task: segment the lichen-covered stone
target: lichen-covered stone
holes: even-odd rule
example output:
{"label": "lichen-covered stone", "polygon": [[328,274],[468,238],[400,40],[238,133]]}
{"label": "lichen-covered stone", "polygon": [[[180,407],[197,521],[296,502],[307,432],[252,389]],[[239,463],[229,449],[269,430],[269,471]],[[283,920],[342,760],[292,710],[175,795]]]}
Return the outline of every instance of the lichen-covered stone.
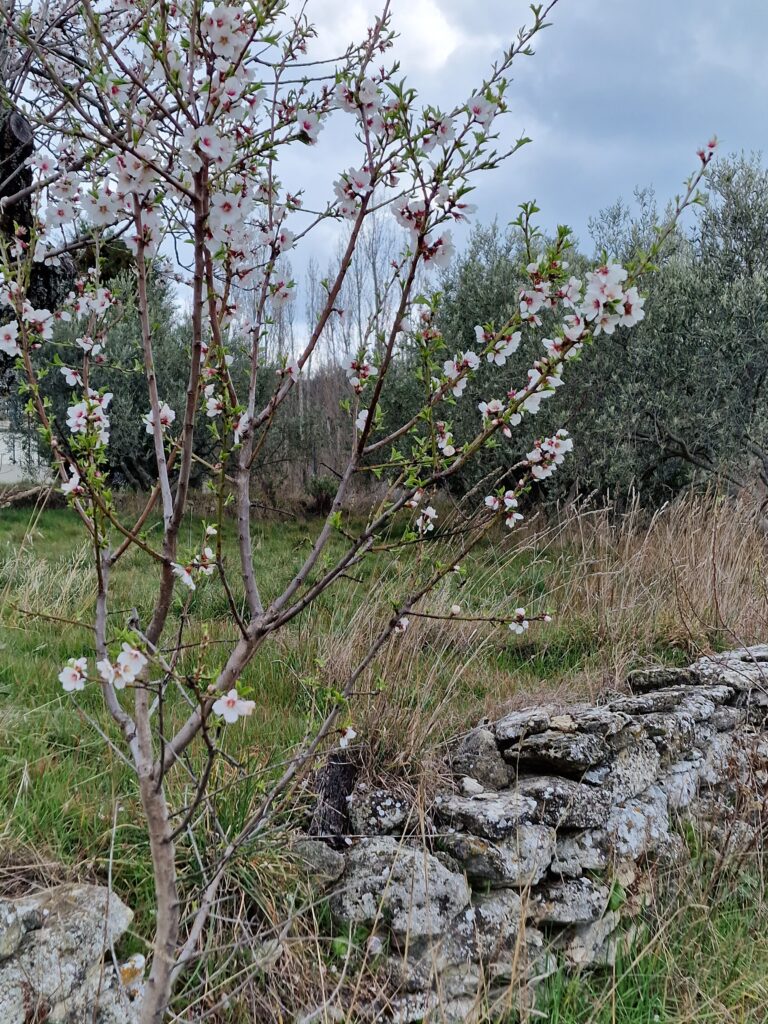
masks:
{"label": "lichen-covered stone", "polygon": [[478,781],[481,785],[490,790],[497,790],[505,787],[510,782],[510,771],[499,750],[494,734],[487,728],[478,728],[467,734],[459,745],[453,757],[452,768],[457,775],[467,776]]}
{"label": "lichen-covered stone", "polygon": [[697,673],[691,668],[673,668],[661,666],[655,666],[648,668],[635,670],[629,673],[627,680],[627,684],[632,693],[641,693],[654,690],[665,689],[671,686],[690,685],[696,685],[699,681]]}
{"label": "lichen-covered stone", "polygon": [[632,718],[626,714],[614,711],[605,705],[597,707],[584,705],[579,705],[550,718],[550,729],[562,732],[574,732],[595,733],[607,738],[615,737],[623,733],[626,728],[632,725]]}
{"label": "lichen-covered stone", "polygon": [[660,777],[659,783],[667,795],[669,810],[678,811],[684,809],[692,802],[697,793],[704,760],[700,753],[696,751],[696,756],[688,760],[677,762],[668,767]]}
{"label": "lichen-covered stone", "polygon": [[25,929],[21,918],[12,903],[0,901],[0,961],[6,959],[15,953],[22,941],[25,933]]}
{"label": "lichen-covered stone", "polygon": [[612,966],[615,962],[621,938],[616,934],[621,920],[619,911],[608,911],[601,919],[587,924],[576,925],[566,931],[561,940],[563,952],[567,960],[572,966],[580,968],[598,965]]}
{"label": "lichen-covered stone", "polygon": [[505,749],[504,759],[515,766],[520,765],[529,769],[532,764],[545,766],[566,772],[581,772],[607,761],[611,754],[611,749],[605,739],[597,733],[573,732],[564,733],[551,729],[521,739],[520,741]]}
{"label": "lichen-covered stone", "polygon": [[553,873],[576,878],[588,871],[605,871],[609,866],[628,861],[637,861],[653,852],[666,839],[670,826],[665,792],[659,786],[651,786],[643,793],[614,808],[603,827],[571,835],[559,836],[552,866]]}
{"label": "lichen-covered stone", "polygon": [[669,820],[667,794],[658,786],[652,786],[642,794],[633,798],[615,809],[609,817],[606,828],[609,834],[612,853],[615,858],[637,861],[654,851],[663,841],[668,834],[670,825]]}
{"label": "lichen-covered stone", "polygon": [[691,667],[701,681],[717,684],[726,683],[733,686],[739,690],[750,689],[758,682],[765,684],[768,680],[768,643],[706,656],[699,659]]}
{"label": "lichen-covered stone", "polygon": [[696,724],[694,720],[689,714],[675,711],[647,714],[642,720],[648,736],[654,743],[658,750],[663,763],[667,764],[678,759],[692,748],[696,740]]}
{"label": "lichen-covered stone", "polygon": [[712,717],[712,724],[715,729],[720,732],[725,732],[732,731],[741,727],[746,723],[747,717],[747,710],[741,707],[719,706],[715,711]]}
{"label": "lichen-covered stone", "polygon": [[587,828],[596,827],[604,823],[610,811],[610,793],[603,789],[569,779],[548,775],[520,779],[514,791],[518,798],[533,803],[533,810],[529,812],[529,820],[558,828]]}
{"label": "lichen-covered stone", "polygon": [[637,716],[676,710],[679,706],[681,699],[686,692],[683,688],[676,686],[635,695],[616,698],[609,703],[608,707],[612,710],[632,716]]}
{"label": "lichen-covered stone", "polygon": [[481,784],[478,780],[468,776],[465,776],[460,779],[459,784],[462,794],[469,797],[480,795],[486,791],[486,787]]}
{"label": "lichen-covered stone", "polygon": [[329,883],[337,880],[343,873],[345,866],[345,858],[343,853],[335,850],[323,841],[307,837],[301,837],[294,841],[291,847],[291,851],[305,872],[319,883]]}
{"label": "lichen-covered stone", "polygon": [[508,888],[488,894],[480,894],[473,896],[474,920],[479,952],[485,961],[495,960],[504,954],[513,952],[525,927],[526,903],[519,894]]}
{"label": "lichen-covered stone", "polygon": [[[122,996],[118,985],[113,993],[110,971],[103,972],[102,959],[129,926],[134,915],[114,894],[99,886],[72,884],[61,886],[11,902],[15,913],[25,926],[24,936],[12,955],[0,963],[0,1020],[5,1024],[26,1024],[31,1019],[47,1020],[54,1024],[79,1024],[86,1019],[105,1024],[131,1024],[138,1019],[137,1004]],[[84,1005],[88,1010],[88,1018],[82,1016]]]}
{"label": "lichen-covered stone", "polygon": [[421,849],[410,848],[390,837],[363,839],[349,850],[342,884],[331,896],[331,910],[345,922],[370,926],[380,921],[385,922],[395,937],[403,940],[407,935],[411,940],[442,935],[459,913],[469,908],[470,892],[465,877],[450,871],[434,856]]}
{"label": "lichen-covered stone", "polygon": [[348,813],[353,834],[360,836],[390,834],[396,832],[406,820],[410,810],[409,806],[403,798],[386,789],[372,788],[363,783],[355,786],[348,799]]}
{"label": "lichen-covered stone", "polygon": [[494,841],[475,835],[463,833],[448,834],[441,837],[440,844],[458,863],[473,883],[487,883],[495,887],[525,887],[536,883],[544,876],[554,856],[556,834],[554,829],[548,826],[522,823],[506,838]]}
{"label": "lichen-covered stone", "polygon": [[497,742],[502,746],[518,740],[522,737],[543,731],[549,727],[551,716],[548,710],[544,708],[534,708],[523,711],[513,712],[498,720],[492,727]]}
{"label": "lichen-covered stone", "polygon": [[609,794],[610,805],[614,805],[637,795],[647,789],[657,778],[661,761],[661,757],[655,743],[644,737],[636,738],[634,743],[619,750],[608,764],[589,769],[582,776],[582,781],[598,787]]}
{"label": "lichen-covered stone", "polygon": [[586,878],[578,878],[543,885],[532,898],[531,907],[531,918],[538,924],[569,925],[597,921],[602,917],[607,907],[611,891],[607,886]]}
{"label": "lichen-covered stone", "polygon": [[470,797],[454,794],[443,797],[436,805],[435,812],[439,821],[456,829],[491,839],[497,839],[514,834],[521,823],[529,822],[536,811],[536,799],[522,794],[516,789],[497,792],[486,792]]}

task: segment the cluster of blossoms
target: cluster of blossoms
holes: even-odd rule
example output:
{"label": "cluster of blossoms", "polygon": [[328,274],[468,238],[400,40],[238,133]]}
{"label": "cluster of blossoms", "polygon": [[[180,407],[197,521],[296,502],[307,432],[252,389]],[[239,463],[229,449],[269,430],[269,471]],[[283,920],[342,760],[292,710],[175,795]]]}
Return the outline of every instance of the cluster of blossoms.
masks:
{"label": "cluster of blossoms", "polygon": [[453,119],[447,116],[428,117],[426,132],[421,141],[421,147],[425,153],[430,153],[439,145],[445,147],[456,139],[456,131]]}
{"label": "cluster of blossoms", "polygon": [[[478,408],[481,414],[484,428],[498,427],[506,437],[511,438],[511,427],[516,425],[522,420],[519,411],[507,417],[507,408],[502,400],[496,399],[491,400],[479,402]],[[510,397],[514,397],[514,393],[510,393]]]}
{"label": "cluster of blossoms", "polygon": [[485,498],[485,506],[495,513],[504,511],[506,525],[511,528],[525,517],[518,511],[519,503],[516,494],[517,492],[513,490],[508,490],[501,496],[490,495]]}
{"label": "cluster of blossoms", "polygon": [[88,661],[86,657],[79,658],[70,658],[67,663],[58,676],[64,690],[70,692],[84,689],[87,680],[88,666]]}
{"label": "cluster of blossoms", "polygon": [[240,698],[236,688],[232,688],[213,703],[212,708],[213,713],[220,717],[228,724],[234,724],[239,718],[250,716],[255,708],[255,701]]}
{"label": "cluster of blossoms", "polygon": [[95,437],[97,446],[106,446],[109,441],[109,435],[110,425],[107,410],[113,396],[111,392],[101,393],[89,388],[83,399],[67,409],[67,425],[73,434],[89,435]]}
{"label": "cluster of blossoms", "polygon": [[[172,573],[185,586],[193,592],[196,588],[194,575],[199,574],[211,576],[215,570],[216,560],[214,551],[203,542],[202,550],[187,564],[172,563]],[[205,527],[204,538],[210,538],[217,535],[217,528],[211,524]]]}
{"label": "cluster of blossoms", "polygon": [[[104,682],[112,685],[117,689],[122,689],[127,685],[135,682],[147,664],[147,659],[142,651],[125,641],[114,663],[107,658],[99,660],[96,665],[99,675]],[[88,660],[84,657],[79,658],[71,658],[58,676],[64,690],[68,692],[83,690],[88,677]]]}
{"label": "cluster of blossoms", "polygon": [[[628,272],[619,264],[610,262],[589,273],[586,278],[586,285],[582,296],[583,282],[572,275],[566,284],[554,289],[551,282],[543,273],[540,258],[528,265],[527,269],[532,281],[531,287],[522,289],[520,293],[520,315],[523,320],[539,327],[542,322],[539,314],[542,308],[556,308],[559,303],[574,311],[566,318],[564,334],[570,341],[577,342],[583,336],[586,324],[591,324],[595,338],[601,333],[612,334],[617,326],[632,327],[644,318],[643,299],[635,286],[624,288]],[[567,263],[560,263],[555,269],[567,269]]]}
{"label": "cluster of blossoms", "polygon": [[480,357],[473,351],[465,351],[462,356],[444,361],[443,371],[454,397],[461,397],[468,383],[468,371],[475,371],[480,364]]}
{"label": "cluster of blossoms", "polygon": [[604,331],[608,335],[612,334],[617,326],[632,327],[644,318],[643,299],[639,294],[637,288],[633,286],[625,290],[622,286],[627,277],[627,271],[617,263],[608,263],[587,276],[587,282],[582,309],[585,320],[594,322],[594,336]]}
{"label": "cluster of blossoms", "polygon": [[565,455],[573,449],[573,442],[566,430],[561,429],[551,437],[536,441],[533,450],[527,453],[526,458],[530,466],[532,476],[537,480],[544,480],[553,474],[557,466],[563,463]]}
{"label": "cluster of blossoms", "polygon": [[[512,619],[509,623],[509,630],[520,635],[524,634],[529,628],[530,623],[525,608],[517,608]],[[550,623],[553,617],[549,614],[535,616],[536,619],[545,623]]]}
{"label": "cluster of blossoms", "polygon": [[193,559],[191,565],[191,569],[207,576],[211,576],[215,568],[215,555],[213,551],[209,546],[205,546],[200,554],[196,555]]}
{"label": "cluster of blossoms", "polygon": [[12,280],[5,280],[0,285],[0,307],[8,306],[14,310],[17,320],[0,326],[0,351],[14,358],[22,353],[19,343],[19,324],[23,324],[33,348],[39,347],[42,342],[51,339],[53,335],[53,329],[56,319],[68,320],[72,318],[67,310],[55,315],[46,309],[37,309],[26,299],[22,297],[18,283]]}
{"label": "cluster of blossoms", "polygon": [[351,169],[344,173],[334,184],[334,191],[337,202],[337,212],[346,219],[355,220],[361,208],[363,198],[370,193],[372,186],[372,179],[370,171],[365,167],[358,170]]}
{"label": "cluster of blossoms", "polygon": [[412,244],[419,245],[423,261],[425,266],[447,267],[455,254],[451,231],[446,228],[425,233],[431,209],[442,212],[445,205],[451,201],[447,186],[439,186],[429,205],[425,199],[410,199],[404,198],[391,206],[392,213],[399,224],[410,232]]}
{"label": "cluster of blossoms", "polygon": [[526,618],[526,608],[517,608],[513,619],[509,624],[509,629],[518,634],[522,634],[529,629],[529,622]]}
{"label": "cluster of blossoms", "polygon": [[424,239],[421,247],[423,265],[443,268],[448,267],[456,252],[452,239],[452,235],[449,229],[444,229],[440,232],[433,232]]}
{"label": "cluster of blossoms", "polygon": [[437,445],[439,449],[445,457],[450,457],[456,454],[453,435],[448,428],[446,423],[438,420],[435,424],[435,429],[437,437]]}
{"label": "cluster of blossoms", "polygon": [[503,366],[508,358],[517,351],[522,337],[521,332],[503,334],[497,338],[492,334],[488,333],[483,327],[478,325],[474,328],[477,341],[484,346],[491,344],[486,356],[487,361],[498,366]]}
{"label": "cluster of blossoms", "polygon": [[[404,197],[391,206],[392,213],[399,224],[410,232],[412,245],[418,244],[424,266],[446,267],[456,253],[449,228],[439,229],[439,222],[450,218],[457,221],[466,220],[476,207],[460,199],[459,191],[452,193],[449,185],[444,182],[435,181],[420,197],[412,198]],[[420,145],[427,154],[438,145],[448,146],[456,140],[457,132],[454,120],[449,116],[428,113],[425,116],[425,126]],[[482,95],[473,95],[464,107],[468,116],[464,131],[471,129],[476,132],[478,127],[484,132],[488,130],[498,110],[498,104]],[[431,222],[432,230],[427,229]]]}
{"label": "cluster of blossoms", "polygon": [[364,385],[370,378],[377,376],[378,372],[377,368],[363,358],[353,358],[346,364],[345,369],[347,377],[349,383],[357,394],[362,393]]}
{"label": "cluster of blossoms", "polygon": [[[581,282],[576,277],[571,277],[566,285],[554,290],[551,282],[542,269],[542,255],[525,268],[531,279],[531,287],[521,289],[519,297],[519,306],[521,319],[535,326],[541,326],[542,321],[539,314],[542,309],[555,309],[560,302],[568,308],[575,309],[579,301],[581,292]],[[556,261],[554,266],[550,263],[549,270],[567,270],[567,263]]]}
{"label": "cluster of blossoms", "polygon": [[472,122],[477,124],[486,131],[490,127],[498,111],[498,105],[483,95],[476,94],[469,98],[467,106]]}
{"label": "cluster of blossoms", "polygon": [[234,63],[242,52],[248,41],[249,35],[249,26],[245,19],[242,8],[219,4],[205,15],[202,22],[201,29],[215,56],[228,63]]}
{"label": "cluster of blossoms", "polygon": [[377,84],[370,78],[364,76],[359,83],[351,84],[342,81],[336,88],[336,101],[339,109],[357,115],[363,127],[376,136],[382,135],[388,130],[383,116],[386,110]]}
{"label": "cluster of blossoms", "polygon": [[96,663],[96,668],[104,682],[111,684],[117,689],[121,689],[134,682],[140,675],[147,663],[147,658],[140,650],[124,642],[120,653],[114,663],[107,658],[103,659]]}
{"label": "cluster of blossoms", "polygon": [[393,215],[398,223],[409,231],[413,241],[417,241],[418,237],[425,229],[428,213],[427,203],[422,199],[415,199],[409,200],[405,198],[393,204],[391,208]]}

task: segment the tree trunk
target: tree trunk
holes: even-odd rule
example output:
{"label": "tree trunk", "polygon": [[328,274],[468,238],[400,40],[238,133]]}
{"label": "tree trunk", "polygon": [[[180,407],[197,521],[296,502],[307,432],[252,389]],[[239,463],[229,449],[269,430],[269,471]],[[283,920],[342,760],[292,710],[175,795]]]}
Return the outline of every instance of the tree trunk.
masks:
{"label": "tree trunk", "polygon": [[175,861],[175,848],[172,839],[167,805],[163,788],[151,773],[140,776],[140,792],[149,835],[155,885],[156,925],[151,969],[141,1006],[140,1024],[162,1024],[171,998],[174,965],[176,961],[179,931],[179,905]]}

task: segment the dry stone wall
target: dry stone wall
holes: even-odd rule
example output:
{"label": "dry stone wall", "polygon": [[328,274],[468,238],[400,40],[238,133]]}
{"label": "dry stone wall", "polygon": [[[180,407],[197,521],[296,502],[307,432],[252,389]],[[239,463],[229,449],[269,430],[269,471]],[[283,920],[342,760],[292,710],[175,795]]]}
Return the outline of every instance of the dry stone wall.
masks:
{"label": "dry stone wall", "polygon": [[650,899],[650,884],[686,854],[678,823],[685,817],[700,822],[723,852],[760,841],[761,813],[768,777],[768,644],[701,659],[687,669],[654,669],[631,674],[627,694],[597,706],[574,706],[565,711],[544,707],[516,712],[472,730],[455,745],[452,758],[453,786],[436,796],[425,837],[408,833],[413,810],[394,794],[357,785],[350,798],[350,846],[343,857],[337,853],[329,902],[338,922],[369,929],[371,952],[379,955],[390,991],[389,999],[369,1007],[371,1018],[398,1022],[492,1020],[488,1007],[509,993],[512,978],[526,978],[517,998],[554,968],[556,955],[575,967],[613,961],[619,943],[632,933],[628,923]]}
{"label": "dry stone wall", "polygon": [[[472,730],[454,744],[450,765],[454,780],[427,810],[426,828],[414,829],[419,813],[395,793],[358,784],[349,797],[349,844],[342,852],[313,838],[297,838],[292,849],[326,893],[339,925],[366,929],[369,953],[379,967],[385,995],[372,997],[359,1020],[461,1022],[510,1019],[510,995],[525,1001],[559,956],[574,967],[611,962],[651,895],[651,883],[686,853],[678,825],[686,817],[703,825],[724,854],[762,841],[762,817],[768,784],[768,644],[704,658],[685,670],[656,669],[632,674],[627,694],[597,706],[539,707],[513,713]],[[66,885],[14,901],[0,901],[0,1021],[4,1024],[85,1024],[137,1024],[144,965],[141,956],[115,967],[114,945],[130,924],[132,912],[115,896],[95,886]]]}

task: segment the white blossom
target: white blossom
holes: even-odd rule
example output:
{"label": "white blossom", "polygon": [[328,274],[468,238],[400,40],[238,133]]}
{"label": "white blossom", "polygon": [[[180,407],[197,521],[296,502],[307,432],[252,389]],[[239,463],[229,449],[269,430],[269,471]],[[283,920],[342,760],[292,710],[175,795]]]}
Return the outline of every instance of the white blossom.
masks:
{"label": "white blossom", "polygon": [[222,718],[228,724],[233,724],[241,717],[249,716],[255,708],[255,701],[240,698],[236,688],[233,688],[213,703],[212,708],[213,713]]}
{"label": "white blossom", "polygon": [[84,689],[87,676],[87,658],[82,657],[80,658],[70,658],[67,663],[58,676],[64,690],[70,692]]}

